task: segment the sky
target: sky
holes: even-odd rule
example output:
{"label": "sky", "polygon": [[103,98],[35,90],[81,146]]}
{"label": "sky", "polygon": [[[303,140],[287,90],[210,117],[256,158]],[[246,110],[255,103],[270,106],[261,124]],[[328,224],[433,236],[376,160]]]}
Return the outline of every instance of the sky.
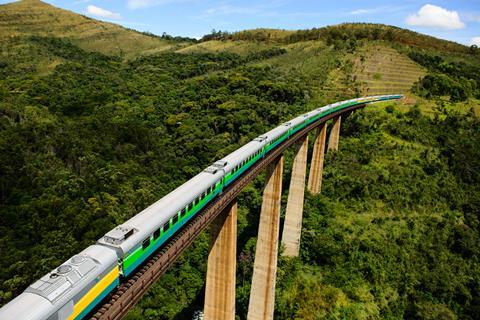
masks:
{"label": "sky", "polygon": [[[200,38],[214,29],[231,32],[254,28],[305,29],[348,22],[366,22],[387,24],[409,29],[426,34],[468,45],[476,44],[480,47],[480,0],[431,1],[407,0],[369,0],[363,1],[327,0],[246,0],[242,1],[224,0],[42,0],[58,7],[70,10],[97,19],[116,23],[132,29],[159,34],[165,32],[171,35]],[[0,0],[0,4],[11,2],[11,0]]]}

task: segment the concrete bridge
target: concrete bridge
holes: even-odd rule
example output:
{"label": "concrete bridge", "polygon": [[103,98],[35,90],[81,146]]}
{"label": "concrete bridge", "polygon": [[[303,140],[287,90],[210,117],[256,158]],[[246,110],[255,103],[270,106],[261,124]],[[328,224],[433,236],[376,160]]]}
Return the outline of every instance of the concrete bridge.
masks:
{"label": "concrete bridge", "polygon": [[[253,180],[261,171],[266,170],[266,178],[263,196],[247,319],[252,320],[273,319],[278,252],[280,243],[284,245],[284,255],[293,257],[299,255],[305,187],[313,194],[321,193],[324,153],[338,150],[342,117],[346,117],[355,110],[365,107],[366,104],[357,104],[331,113],[312,123],[296,133],[272,150],[229,186],[200,212],[141,267],[138,272],[111,294],[107,302],[100,307],[92,319],[121,319],[159,277],[166,272],[179,256],[206,227],[211,227],[211,243],[208,259],[204,312],[204,320],[235,320],[235,297],[237,245],[237,196],[247,184]],[[289,147],[293,147],[295,151],[282,237],[279,235],[282,188],[282,177],[284,169],[284,152]],[[307,181],[308,138],[311,132],[314,140],[309,172]],[[331,127],[327,144],[327,126]]]}

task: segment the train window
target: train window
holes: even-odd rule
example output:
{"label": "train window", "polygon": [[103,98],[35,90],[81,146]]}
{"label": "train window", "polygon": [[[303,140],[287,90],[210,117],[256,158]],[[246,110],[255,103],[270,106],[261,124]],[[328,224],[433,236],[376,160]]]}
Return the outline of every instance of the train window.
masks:
{"label": "train window", "polygon": [[183,208],[180,214],[182,218],[184,215],[185,217],[186,211],[185,207],[184,210]]}
{"label": "train window", "polygon": [[153,239],[155,240],[159,238],[160,234],[160,228],[156,230],[155,230],[153,234]]}
{"label": "train window", "polygon": [[170,224],[169,221],[165,223],[163,227],[163,231],[165,232],[170,228]]}
{"label": "train window", "polygon": [[175,215],[172,219],[172,225],[176,224],[178,220],[178,215]]}
{"label": "train window", "polygon": [[150,244],[150,237],[149,237],[143,241],[142,245],[142,249],[146,249]]}

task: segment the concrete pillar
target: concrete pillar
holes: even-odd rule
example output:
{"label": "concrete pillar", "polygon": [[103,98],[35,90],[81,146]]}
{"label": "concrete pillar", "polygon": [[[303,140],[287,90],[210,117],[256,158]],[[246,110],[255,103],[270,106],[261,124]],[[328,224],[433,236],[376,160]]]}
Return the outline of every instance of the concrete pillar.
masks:
{"label": "concrete pillar", "polygon": [[313,152],[310,169],[308,183],[307,188],[312,194],[316,194],[320,193],[321,189],[322,179],[324,160],[325,147],[326,137],[327,124],[325,123],[317,129],[315,137]]}
{"label": "concrete pillar", "polygon": [[338,116],[333,119],[333,124],[329,139],[328,147],[328,151],[332,150],[337,151],[338,149],[339,140],[340,134],[341,120],[341,116]]}
{"label": "concrete pillar", "polygon": [[283,255],[288,256],[298,256],[299,252],[302,222],[302,218],[304,201],[305,183],[308,145],[308,136],[306,136],[304,140],[299,144],[298,144],[293,164],[289,191],[282,237],[282,243],[284,244],[285,248]]}
{"label": "concrete pillar", "polygon": [[234,201],[211,223],[211,245],[208,259],[206,283],[205,295],[204,316],[204,320],[216,320],[220,319],[231,320],[235,320],[236,259],[237,219],[237,202]]}
{"label": "concrete pillar", "polygon": [[275,289],[277,265],[278,245],[280,214],[282,184],[283,164],[283,154],[273,163],[267,168],[266,182],[261,211],[254,266],[247,319],[250,320],[269,320],[273,319],[274,309]]}

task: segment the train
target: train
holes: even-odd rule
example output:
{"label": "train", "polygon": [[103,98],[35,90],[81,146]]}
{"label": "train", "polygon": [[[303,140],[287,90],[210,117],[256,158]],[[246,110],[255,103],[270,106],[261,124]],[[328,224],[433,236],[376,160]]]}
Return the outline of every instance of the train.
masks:
{"label": "train", "polygon": [[138,268],[145,261],[204,207],[254,164],[287,139],[307,126],[332,113],[353,106],[387,100],[402,99],[402,94],[363,97],[335,103],[305,113],[259,136],[223,158],[217,161],[183,184],[127,221],[111,230],[95,243],[71,258],[32,284],[22,293],[0,309],[0,320],[78,320],[87,318],[101,302],[121,283],[129,278]]}

